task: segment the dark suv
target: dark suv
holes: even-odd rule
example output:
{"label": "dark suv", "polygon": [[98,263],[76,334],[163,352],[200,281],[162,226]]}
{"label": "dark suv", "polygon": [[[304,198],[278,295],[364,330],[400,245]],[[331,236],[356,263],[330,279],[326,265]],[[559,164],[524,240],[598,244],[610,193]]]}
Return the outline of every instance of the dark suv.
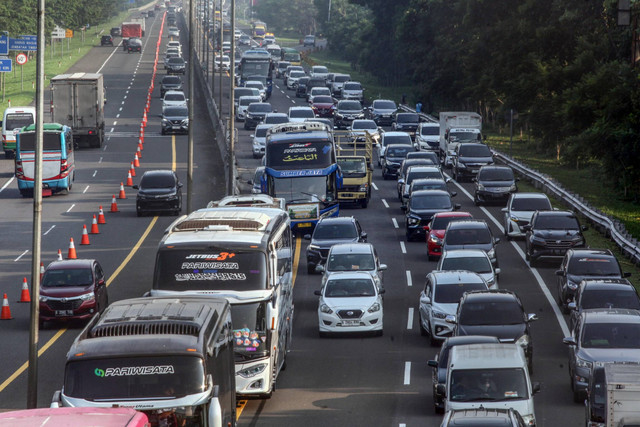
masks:
{"label": "dark suv", "polygon": [[474,181],[474,204],[477,205],[483,203],[496,201],[504,203],[509,197],[511,193],[517,192],[517,187],[516,183],[518,180],[514,175],[513,170],[508,166],[498,166],[492,165],[481,167]]}
{"label": "dark suv", "polygon": [[183,185],[179,180],[175,172],[171,170],[153,170],[144,172],[139,185],[134,185],[132,188],[138,190],[136,201],[136,206],[137,216],[141,216],[146,213],[151,212],[168,212],[175,215],[179,215],[182,209],[182,196],[181,189]]}
{"label": "dark suv", "polygon": [[42,278],[39,305],[39,322],[42,327],[46,321],[69,320],[87,320],[91,318],[97,313],[102,313],[108,304],[108,297],[104,271],[99,262],[94,259],[69,259],[52,262],[48,265]]}
{"label": "dark suv", "polygon": [[337,105],[334,114],[334,120],[335,126],[339,129],[346,129],[350,127],[354,119],[364,119],[364,110],[361,103],[356,100],[340,100]]}
{"label": "dark suv", "polygon": [[189,130],[189,112],[187,106],[165,106],[162,111],[161,118],[161,135],[179,133],[188,134]]}
{"label": "dark suv", "polygon": [[113,37],[110,35],[103,35],[101,38],[101,46],[114,46]]}
{"label": "dark suv", "polygon": [[452,170],[453,176],[456,181],[461,182],[465,179],[474,177],[479,172],[480,168],[486,165],[493,165],[494,161],[492,152],[488,146],[482,143],[461,143],[455,147],[455,153],[452,157]]}
{"label": "dark suv", "polygon": [[453,204],[451,200],[451,195],[449,192],[440,190],[420,190],[414,192],[406,205],[402,205],[402,210],[405,211],[405,219],[406,237],[407,241],[411,241],[416,236],[421,237],[423,242],[425,239],[426,231],[424,227],[428,225],[435,213],[442,212],[448,212],[460,209],[460,204]]}
{"label": "dark suv", "polygon": [[116,37],[121,36],[121,28],[119,27],[112,27],[110,30],[110,34],[112,37]]}
{"label": "dark suv", "polygon": [[537,320],[536,314],[526,314],[520,299],[514,292],[507,290],[489,290],[485,291],[473,291],[465,293],[461,299],[455,316],[447,316],[447,322],[455,324],[454,336],[477,335],[495,336],[503,343],[516,343],[522,347],[526,355],[530,373],[533,372],[532,356],[533,352],[533,344],[531,339],[530,322]]}
{"label": "dark suv", "polygon": [[536,211],[533,216],[530,223],[521,228],[526,232],[525,239],[525,257],[532,267],[536,265],[537,261],[541,258],[560,258],[564,256],[568,249],[584,247],[587,245],[582,231],[588,230],[586,226],[581,226],[577,217],[572,211]]}
{"label": "dark suv", "polygon": [[172,57],[166,60],[165,67],[167,71],[167,74],[186,74],[186,64],[185,60],[181,57]]}
{"label": "dark suv", "polygon": [[573,330],[578,316],[585,310],[603,308],[624,308],[640,310],[640,297],[634,286],[627,279],[588,279],[581,281],[575,292],[574,300],[567,305],[570,311],[570,330]]}
{"label": "dark suv", "polygon": [[329,218],[322,218],[317,224],[312,235],[308,234],[303,237],[307,240],[310,240],[307,250],[307,272],[310,274],[315,273],[317,265],[323,265],[326,261],[331,246],[338,243],[343,243],[366,242],[367,238],[367,234],[363,231],[357,219],[353,217],[333,217]]}
{"label": "dark suv", "polygon": [[557,281],[557,297],[559,306],[562,308],[565,314],[569,312],[568,304],[574,300],[575,293],[581,281],[585,279],[613,279],[625,277],[629,277],[631,273],[623,273],[617,259],[609,249],[588,249],[569,249],[566,253],[563,259],[559,270],[556,271]]}
{"label": "dark suv", "polygon": [[414,134],[418,127],[420,120],[418,113],[412,113],[404,112],[402,113],[397,113],[394,118],[392,125],[392,129],[395,131],[402,131]]}
{"label": "dark suv", "polygon": [[248,105],[245,115],[244,128],[246,130],[254,129],[264,120],[266,115],[273,112],[272,104],[264,102],[255,102]]}
{"label": "dark suv", "polygon": [[394,119],[394,115],[397,110],[397,106],[395,102],[391,100],[378,99],[373,101],[372,105],[368,109],[370,118],[374,120],[378,126],[387,125],[391,125]]}
{"label": "dark suv", "polygon": [[129,53],[133,52],[137,52],[141,53],[142,49],[142,41],[138,38],[129,38],[126,44],[126,51]]}
{"label": "dark suv", "polygon": [[496,250],[496,245],[500,242],[499,238],[494,237],[488,224],[484,220],[474,219],[476,220],[456,221],[450,222],[445,231],[442,243],[442,253],[448,250],[467,249],[481,249],[486,252],[494,268],[498,268],[498,260]]}
{"label": "dark suv", "polygon": [[164,75],[160,82],[160,86],[161,98],[163,98],[166,92],[170,90],[174,90],[181,91],[183,90],[183,82],[181,77],[172,75]]}

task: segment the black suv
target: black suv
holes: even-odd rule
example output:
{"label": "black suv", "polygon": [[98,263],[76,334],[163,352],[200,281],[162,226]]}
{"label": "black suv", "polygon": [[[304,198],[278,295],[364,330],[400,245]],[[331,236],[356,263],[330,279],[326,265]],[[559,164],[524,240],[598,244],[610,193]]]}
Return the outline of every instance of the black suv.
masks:
{"label": "black suv", "polygon": [[414,149],[412,146],[403,144],[392,144],[387,147],[385,156],[382,162],[382,176],[385,180],[396,177],[398,176],[399,170],[408,153],[412,152]]}
{"label": "black suv", "polygon": [[160,87],[161,97],[163,98],[166,92],[170,90],[174,90],[183,91],[183,82],[181,78],[182,77],[170,75],[164,75],[160,82]]}
{"label": "black suv", "polygon": [[110,35],[103,35],[101,38],[101,46],[114,46],[113,37]]}
{"label": "black suv", "polygon": [[586,247],[586,241],[582,232],[588,229],[586,226],[581,226],[577,217],[572,211],[536,211],[533,216],[530,223],[521,228],[526,232],[525,239],[525,257],[532,267],[536,265],[537,261],[541,258],[560,258],[564,256],[568,249],[573,248]]}
{"label": "black suv", "polygon": [[568,304],[574,300],[575,293],[581,281],[585,279],[611,279],[616,278],[629,277],[631,273],[623,273],[617,259],[609,249],[584,249],[569,249],[566,253],[563,259],[559,270],[556,271],[557,281],[557,295],[558,303],[565,313],[569,312]]}
{"label": "black suv", "polygon": [[494,161],[492,152],[488,146],[482,143],[461,143],[455,147],[455,153],[452,157],[452,170],[453,176],[456,181],[461,182],[465,179],[474,177],[479,171],[482,166],[489,165],[493,165]]}
{"label": "black suv", "polygon": [[374,120],[378,126],[387,125],[391,125],[394,120],[394,116],[397,111],[397,106],[395,102],[391,100],[378,99],[373,101],[372,105],[368,109],[370,118]]}
{"label": "black suv", "polygon": [[529,372],[533,372],[532,356],[533,350],[530,327],[531,322],[537,320],[536,313],[525,314],[520,298],[512,291],[502,289],[500,290],[472,291],[465,293],[461,299],[455,316],[447,316],[446,321],[455,324],[454,336],[475,335],[495,336],[503,343],[516,343],[522,347],[527,358]]}
{"label": "black suv", "polygon": [[247,130],[254,129],[258,124],[262,122],[267,114],[273,112],[272,104],[264,102],[255,102],[250,104],[249,105],[245,113],[244,129]]}
{"label": "black suv", "polygon": [[332,217],[330,218],[322,218],[316,225],[313,234],[306,234],[303,239],[310,240],[307,250],[307,272],[310,274],[315,273],[317,265],[323,265],[326,261],[330,249],[334,244],[345,243],[366,242],[368,234],[364,232],[357,219],[353,217]]}
{"label": "black suv", "polygon": [[144,172],[139,185],[135,185],[131,188],[138,190],[136,201],[136,208],[137,216],[141,216],[146,213],[151,212],[168,212],[178,216],[182,209],[182,196],[181,189],[183,185],[173,170],[152,170]]}
{"label": "black suv", "polygon": [[420,120],[419,115],[416,113],[402,112],[404,113],[397,113],[394,118],[392,125],[392,129],[396,131],[402,131],[414,134],[418,127]]}
{"label": "black suv", "polygon": [[407,241],[411,241],[415,236],[421,236],[423,241],[425,241],[426,232],[424,228],[431,220],[434,214],[438,212],[448,212],[460,209],[460,204],[453,204],[451,200],[451,195],[449,192],[440,190],[420,190],[414,192],[406,205],[402,205],[402,210],[405,211],[405,219],[406,237]]}
{"label": "black suv", "polygon": [[182,133],[187,134],[189,130],[188,106],[167,106],[163,108],[161,116],[162,119],[161,124],[161,134],[164,135],[168,133],[172,134],[175,133]]}
{"label": "black suv", "polygon": [[306,97],[307,91],[307,85],[310,79],[309,77],[301,77],[300,79],[299,77],[295,90],[295,94],[296,98],[301,97]]}
{"label": "black suv", "polygon": [[361,103],[356,100],[340,100],[337,105],[334,114],[334,120],[335,126],[339,129],[346,129],[350,127],[354,119],[364,119],[364,110]]}
{"label": "black suv", "polygon": [[516,183],[518,180],[514,175],[513,170],[508,166],[482,166],[474,180],[474,204],[478,205],[482,203],[497,201],[504,202],[509,198],[510,194],[518,191]]}
{"label": "black suv", "polygon": [[186,63],[184,59],[180,57],[173,57],[168,59],[167,60],[165,65],[166,71],[167,69],[167,74],[185,74],[186,70]]}

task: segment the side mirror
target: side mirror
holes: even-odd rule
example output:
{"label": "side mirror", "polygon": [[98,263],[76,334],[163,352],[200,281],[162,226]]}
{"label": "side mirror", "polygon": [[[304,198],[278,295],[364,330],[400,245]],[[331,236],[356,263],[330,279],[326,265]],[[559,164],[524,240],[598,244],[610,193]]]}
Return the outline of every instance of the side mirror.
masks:
{"label": "side mirror", "polygon": [[568,303],[567,306],[570,310],[576,310],[577,308],[576,302],[574,301],[572,301]]}
{"label": "side mirror", "polygon": [[317,265],[315,270],[318,272],[322,273],[326,270],[324,265]]}
{"label": "side mirror", "polygon": [[508,212],[508,208],[504,207],[506,208],[502,208],[501,211],[505,213]]}
{"label": "side mirror", "polygon": [[253,185],[253,180],[251,179],[250,178],[247,182],[247,184],[252,185]]}
{"label": "side mirror", "polygon": [[536,314],[534,313],[531,313],[527,314],[527,322],[530,322],[538,320],[538,318]]}
{"label": "side mirror", "polygon": [[182,188],[184,184],[180,182],[177,184],[178,188]]}
{"label": "side mirror", "polygon": [[366,232],[362,232],[360,236],[362,239],[366,239],[367,238],[367,234]]}
{"label": "side mirror", "polygon": [[454,315],[447,315],[445,318],[445,322],[451,324],[456,324],[457,322],[456,316]]}
{"label": "side mirror", "polygon": [[582,231],[586,231],[588,230],[588,226],[586,225],[582,225],[581,228]]}
{"label": "side mirror", "polygon": [[461,208],[461,204],[454,204],[454,210],[459,210]]}
{"label": "side mirror", "polygon": [[405,212],[408,210],[408,206],[406,205],[402,205],[401,208],[402,211]]}
{"label": "side mirror", "polygon": [[319,296],[323,295],[322,294],[320,290],[315,290],[314,293],[314,295]]}
{"label": "side mirror", "polygon": [[495,268],[494,272],[496,276],[499,276],[500,272],[501,274],[501,269],[499,268]]}
{"label": "side mirror", "polygon": [[423,229],[428,232],[429,230],[430,232],[430,227],[429,225],[425,225],[424,227],[423,225]]}
{"label": "side mirror", "polygon": [[137,185],[133,185],[132,188],[132,189],[139,190],[139,186],[136,184]]}
{"label": "side mirror", "polygon": [[431,298],[427,296],[423,295],[422,297],[421,295],[420,302],[422,304],[431,304]]}
{"label": "side mirror", "polygon": [[494,238],[494,244],[496,244],[500,243],[501,239],[499,238]]}
{"label": "side mirror", "polygon": [[541,386],[539,382],[533,382],[532,387],[532,395],[536,394],[541,391]]}
{"label": "side mirror", "polygon": [[556,270],[555,273],[556,276],[563,276],[565,275],[563,270]]}
{"label": "side mirror", "polygon": [[256,135],[252,134],[251,133],[250,138],[255,138],[255,136]]}
{"label": "side mirror", "polygon": [[386,264],[380,264],[378,268],[378,271],[383,271],[387,269],[388,268]]}
{"label": "side mirror", "polygon": [[381,288],[380,290],[379,288],[378,294],[382,295],[383,294],[387,291],[383,288]]}
{"label": "side mirror", "polygon": [[438,368],[438,361],[436,360],[430,360],[427,362],[428,366],[435,368]]}
{"label": "side mirror", "polygon": [[473,177],[471,181],[474,182],[478,182],[477,178],[474,177],[474,179]]}
{"label": "side mirror", "polygon": [[457,196],[457,192],[455,191],[451,191],[453,192],[450,192],[451,197],[455,197]]}
{"label": "side mirror", "polygon": [[523,231],[530,231],[532,229],[530,224],[526,225],[525,225],[521,227]]}
{"label": "side mirror", "polygon": [[302,237],[306,240],[311,240],[311,234],[306,234]]}

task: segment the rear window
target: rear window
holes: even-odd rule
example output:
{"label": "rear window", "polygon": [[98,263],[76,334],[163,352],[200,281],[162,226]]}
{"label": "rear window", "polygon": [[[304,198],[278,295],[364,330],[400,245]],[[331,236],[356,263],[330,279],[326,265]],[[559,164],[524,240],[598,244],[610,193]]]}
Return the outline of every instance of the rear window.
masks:
{"label": "rear window", "polygon": [[477,290],[486,290],[487,286],[483,283],[454,283],[456,284],[438,285],[435,289],[434,300],[439,303],[446,304],[458,303],[465,292]]}
{"label": "rear window", "polygon": [[7,114],[4,125],[5,129],[12,130],[18,128],[20,128],[34,124],[34,116],[30,113],[10,113],[12,114]]}
{"label": "rear window", "polygon": [[406,113],[402,113],[404,114],[398,114],[396,117],[396,121],[399,122],[408,123],[412,123],[419,122],[419,116],[416,114]]}
{"label": "rear window", "polygon": [[[61,147],[60,134],[58,133],[45,132],[43,135],[43,151],[61,151]],[[31,132],[27,133],[23,133],[19,134],[19,147],[21,152],[31,152],[35,151],[36,139],[36,134]]]}
{"label": "rear window", "polygon": [[239,105],[242,106],[247,106],[255,102],[259,102],[260,100],[254,97],[241,97],[239,101]]}
{"label": "rear window", "polygon": [[312,109],[308,108],[303,108],[299,109],[294,109],[289,112],[289,117],[294,118],[311,118],[315,117],[315,115]]}

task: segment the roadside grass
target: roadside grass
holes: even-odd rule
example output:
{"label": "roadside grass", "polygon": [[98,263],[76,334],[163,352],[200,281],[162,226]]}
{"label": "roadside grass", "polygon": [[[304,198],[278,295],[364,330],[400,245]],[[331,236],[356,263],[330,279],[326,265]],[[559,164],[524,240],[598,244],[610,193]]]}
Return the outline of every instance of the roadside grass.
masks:
{"label": "roadside grass", "polygon": [[[74,38],[54,42],[54,50],[50,44],[50,38],[47,38],[47,44],[45,48],[45,64],[44,68],[45,76],[44,89],[48,88],[51,77],[64,73],[95,46],[100,44],[101,35],[109,34],[110,28],[120,25],[131,12],[126,10],[106,23],[89,28],[84,35],[84,43],[80,31],[74,31]],[[11,57],[14,71],[5,74],[5,84],[4,91],[0,96],[0,111],[3,112],[8,106],[22,106],[29,105],[35,100],[36,64],[36,52],[29,52],[29,61],[22,66],[16,64],[15,55],[21,52],[11,51]],[[22,85],[21,82],[21,71],[22,73]]]}

